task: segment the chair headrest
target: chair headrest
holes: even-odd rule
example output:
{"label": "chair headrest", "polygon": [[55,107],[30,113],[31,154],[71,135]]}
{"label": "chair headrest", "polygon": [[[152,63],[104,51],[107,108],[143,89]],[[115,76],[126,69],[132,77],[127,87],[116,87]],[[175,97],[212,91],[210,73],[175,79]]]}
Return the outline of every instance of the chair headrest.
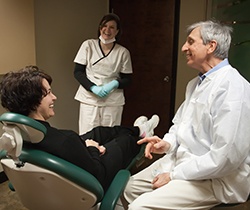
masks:
{"label": "chair headrest", "polygon": [[18,157],[21,153],[23,142],[23,141],[27,141],[33,143],[37,143],[41,141],[46,133],[46,127],[40,123],[35,120],[23,115],[15,113],[5,113],[0,116],[0,121],[3,125],[3,128],[4,132],[1,137],[0,140],[0,149],[3,149],[7,151],[7,153],[13,157]]}

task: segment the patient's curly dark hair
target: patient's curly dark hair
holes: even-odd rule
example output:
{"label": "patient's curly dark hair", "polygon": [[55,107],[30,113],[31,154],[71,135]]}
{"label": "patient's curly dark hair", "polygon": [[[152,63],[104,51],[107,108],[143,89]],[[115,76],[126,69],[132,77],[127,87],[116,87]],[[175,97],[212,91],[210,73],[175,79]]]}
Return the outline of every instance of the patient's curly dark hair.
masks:
{"label": "patient's curly dark hair", "polygon": [[51,76],[47,74],[36,66],[27,66],[19,71],[13,72],[9,72],[4,75],[0,83],[1,105],[9,111],[21,114],[28,116],[32,111],[35,111],[40,104],[43,97],[47,95],[47,90],[43,87],[42,82],[43,79],[46,79],[51,86],[52,80]]}

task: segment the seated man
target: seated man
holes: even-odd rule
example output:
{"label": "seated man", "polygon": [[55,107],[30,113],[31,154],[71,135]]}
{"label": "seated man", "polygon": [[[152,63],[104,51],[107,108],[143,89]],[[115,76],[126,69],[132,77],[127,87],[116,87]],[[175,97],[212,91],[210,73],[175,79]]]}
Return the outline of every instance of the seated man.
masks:
{"label": "seated man", "polygon": [[186,41],[182,47],[182,51],[186,56],[188,66],[198,70],[199,75],[188,83],[186,90],[185,100],[178,110],[173,120],[173,124],[169,131],[162,139],[156,136],[141,139],[138,143],[148,142],[145,152],[146,157],[152,158],[152,153],[167,153],[162,158],[143,170],[131,177],[125,190],[124,196],[129,204],[128,209],[133,210],[159,209],[164,210],[197,209],[201,210],[209,209],[218,204],[244,202],[248,198],[250,191],[250,88],[249,82],[242,77],[237,70],[230,65],[227,59],[231,41],[231,28],[214,21],[205,21],[193,24],[188,27],[188,35]]}
{"label": "seated man", "polygon": [[152,136],[154,128],[158,125],[159,119],[158,115],[153,115],[150,120],[143,116],[137,119],[134,127],[124,127],[120,126],[110,127],[97,127],[86,133],[80,136],[72,130],[60,130],[51,126],[46,120],[54,115],[54,105],[56,98],[51,89],[52,78],[47,74],[35,66],[28,66],[16,72],[10,72],[4,75],[0,84],[1,102],[2,106],[9,111],[28,116],[40,122],[47,128],[47,132],[43,140],[39,143],[34,144],[26,143],[26,146],[45,151],[68,161],[88,171],[96,177],[106,191],[117,172],[121,169],[126,168],[133,158],[138,154],[140,147],[137,142],[141,137]]}

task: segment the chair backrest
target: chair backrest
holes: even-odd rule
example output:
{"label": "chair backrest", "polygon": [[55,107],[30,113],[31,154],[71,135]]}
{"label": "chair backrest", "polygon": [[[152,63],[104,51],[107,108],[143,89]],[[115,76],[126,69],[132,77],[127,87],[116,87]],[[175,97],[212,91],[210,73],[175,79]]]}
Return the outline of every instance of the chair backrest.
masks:
{"label": "chair backrest", "polygon": [[17,168],[12,160],[8,159],[4,159],[0,161],[7,176],[11,182],[20,199],[24,206],[31,210],[45,210],[66,209],[64,210],[72,209],[76,210],[89,209],[93,207],[96,203],[97,199],[95,194],[90,192],[83,188],[59,175],[58,174],[32,164],[26,163],[22,168]]}
{"label": "chair backrest", "polygon": [[46,133],[46,128],[38,122],[28,117],[19,114],[11,113],[5,113],[0,118],[0,120],[3,124],[4,133],[0,139],[0,149],[6,150],[0,152],[1,163],[6,174],[22,202],[28,209],[33,210],[50,210],[59,209],[64,210],[72,209],[76,210],[89,209],[102,200],[104,193],[100,184],[94,176],[82,169],[62,159],[42,151],[27,148],[23,148],[23,141],[28,141],[34,143],[40,142]]}
{"label": "chair backrest", "polygon": [[0,116],[0,121],[3,125],[3,130],[4,132],[0,140],[0,149],[3,149],[7,151],[8,156],[10,156],[14,159],[18,158],[20,155],[22,150],[23,140],[33,143],[37,143],[41,141],[46,133],[46,129],[43,125],[36,121],[28,117],[19,114],[13,113],[5,113]]}

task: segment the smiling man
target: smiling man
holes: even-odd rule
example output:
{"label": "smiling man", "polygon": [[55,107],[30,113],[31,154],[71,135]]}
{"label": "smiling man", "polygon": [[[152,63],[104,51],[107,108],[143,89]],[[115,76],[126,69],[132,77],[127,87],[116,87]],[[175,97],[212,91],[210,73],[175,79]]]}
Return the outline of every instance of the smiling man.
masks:
{"label": "smiling man", "polygon": [[177,112],[173,120],[173,125],[162,139],[156,136],[145,138],[138,141],[139,144],[146,143],[145,156],[151,159],[152,153],[167,154],[147,168],[131,177],[124,194],[129,210],[163,209],[168,210],[193,209],[209,209],[218,204],[244,202],[249,197],[250,188],[250,85],[228,61],[228,53],[231,41],[231,28],[214,21],[206,21],[193,24],[187,28],[188,35],[186,41],[182,47],[182,52],[186,55],[187,65],[197,70],[199,75],[188,83],[186,90],[185,100]]}

